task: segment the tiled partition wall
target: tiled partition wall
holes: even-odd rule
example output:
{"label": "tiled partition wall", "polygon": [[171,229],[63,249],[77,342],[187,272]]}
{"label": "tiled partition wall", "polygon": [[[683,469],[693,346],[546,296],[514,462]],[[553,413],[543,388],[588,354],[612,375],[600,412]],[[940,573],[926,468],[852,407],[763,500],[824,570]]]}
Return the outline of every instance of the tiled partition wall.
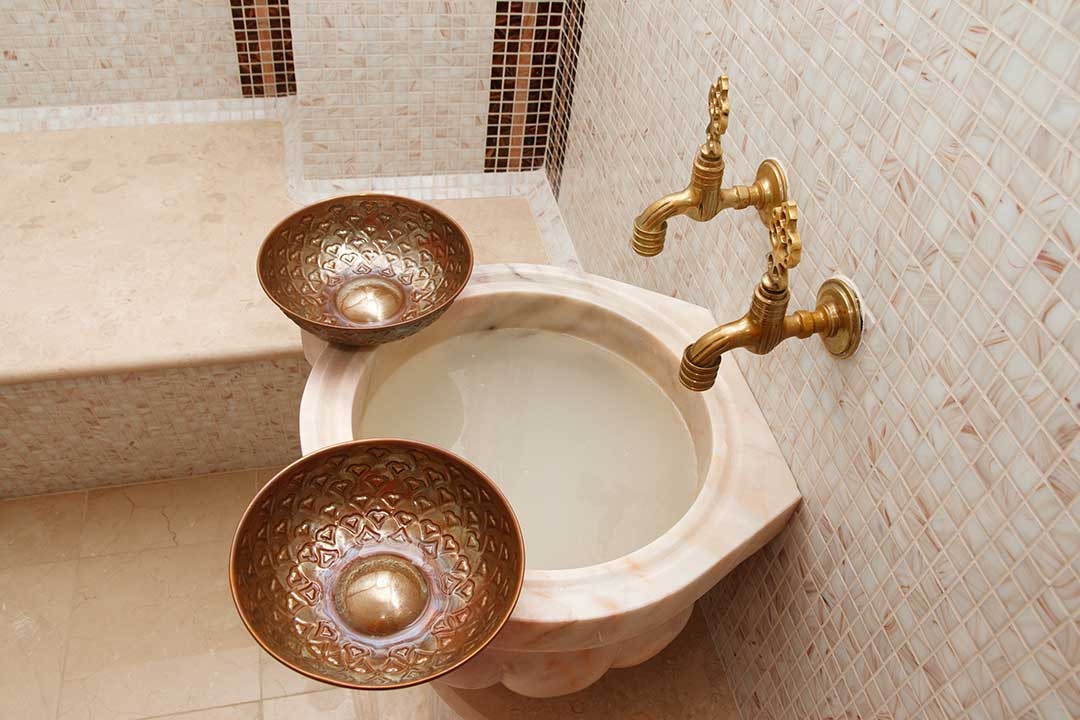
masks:
{"label": "tiled partition wall", "polygon": [[574,3],[491,0],[451,0],[437,4],[419,0],[367,0],[346,4],[333,0],[292,2],[291,12],[299,105],[286,130],[300,147],[303,178],[311,180],[432,175],[529,170],[541,167],[547,147],[548,128],[551,123],[564,15]]}
{"label": "tiled partition wall", "polygon": [[196,100],[241,97],[241,87],[229,0],[185,0],[179,3],[156,0],[81,0],[77,2],[43,2],[39,0],[6,0],[0,4],[0,108],[157,101]]}
{"label": "tiled partition wall", "polygon": [[433,3],[420,0],[364,0],[347,4],[335,0],[309,0],[293,3],[292,14],[299,107],[297,111],[304,177],[318,179],[482,171],[487,121],[486,117],[495,15],[495,0],[451,0],[439,4],[440,13],[433,13]]}
{"label": "tiled partition wall", "polygon": [[269,97],[293,95],[296,89],[289,0],[230,0],[242,94],[246,97]]}
{"label": "tiled partition wall", "polygon": [[776,155],[788,170],[804,242],[802,265],[792,271],[793,307],[810,307],[819,282],[837,272],[853,277],[875,322],[856,358],[832,360],[817,341],[789,341],[765,358],[733,352],[781,443],[806,499],[787,531],[707,596],[705,607],[744,718],[1025,718],[1051,720],[1080,717],[1080,437],[1080,201],[1079,5],[1067,0],[826,0],[595,2],[587,6],[560,205],[585,267],[705,304],[723,321],[742,315],[764,266],[769,238],[754,213],[727,214],[706,225],[675,219],[664,255],[647,261],[630,252],[631,220],[649,201],[683,186],[706,123],[706,90],[721,71],[731,76],[731,124],[725,139],[729,181],[749,182],[760,159]]}
{"label": "tiled partition wall", "polygon": [[[226,120],[253,114],[280,118],[286,125],[288,169],[294,185],[331,179],[379,178],[535,170],[543,166],[549,150],[549,128],[555,125],[551,147],[557,179],[574,72],[557,72],[573,58],[580,22],[582,0],[452,0],[438,4],[420,0],[367,0],[351,3],[328,0],[201,0],[183,3],[162,3],[149,0],[94,0],[82,3],[44,3],[16,0],[0,8],[0,131],[68,128],[81,126]],[[243,103],[240,98],[271,98],[297,96],[297,102]]]}

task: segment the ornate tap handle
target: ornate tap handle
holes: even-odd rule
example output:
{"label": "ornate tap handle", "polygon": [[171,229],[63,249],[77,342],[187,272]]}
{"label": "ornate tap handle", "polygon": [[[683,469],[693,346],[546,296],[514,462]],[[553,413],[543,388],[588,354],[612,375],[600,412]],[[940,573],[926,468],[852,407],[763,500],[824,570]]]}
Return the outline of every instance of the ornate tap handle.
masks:
{"label": "ornate tap handle", "polygon": [[710,121],[707,127],[707,139],[704,149],[707,154],[712,157],[722,157],[721,137],[727,131],[730,108],[728,97],[729,82],[727,75],[721,75],[710,89],[708,100],[708,106],[710,117]]}
{"label": "ornate tap handle", "polygon": [[798,219],[797,205],[795,201],[785,201],[773,209],[769,229],[771,248],[768,258],[766,273],[762,280],[767,289],[774,292],[782,292],[788,288],[788,270],[797,266],[800,260],[802,244],[797,225]]}

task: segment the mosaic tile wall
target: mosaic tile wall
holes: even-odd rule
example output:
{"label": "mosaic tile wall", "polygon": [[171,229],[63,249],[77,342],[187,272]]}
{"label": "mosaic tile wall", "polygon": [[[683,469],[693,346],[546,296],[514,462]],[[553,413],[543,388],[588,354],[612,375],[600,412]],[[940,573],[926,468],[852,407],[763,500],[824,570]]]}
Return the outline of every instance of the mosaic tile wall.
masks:
{"label": "mosaic tile wall", "polygon": [[542,168],[548,149],[549,129],[554,122],[565,131],[571,88],[558,74],[563,50],[564,26],[579,27],[582,0],[537,2],[493,0],[448,0],[433,15],[431,3],[418,0],[364,0],[346,6],[332,0],[315,0],[292,5],[291,13],[299,104],[285,131],[299,143],[300,175],[313,180],[520,171]]}
{"label": "mosaic tile wall", "polygon": [[292,6],[292,26],[299,104],[296,115],[304,178],[372,177],[479,171],[483,169],[496,0],[449,0],[439,4],[440,14],[432,14],[432,3],[421,0],[360,0],[348,4],[332,0],[309,0]]}
{"label": "mosaic tile wall", "polygon": [[[423,0],[366,0],[347,4],[331,0],[205,0],[174,4],[137,0],[98,0],[77,4],[51,4],[16,0],[0,10],[0,120],[7,127],[65,127],[115,114],[136,123],[141,115],[168,115],[176,122],[203,121],[207,112],[182,110],[186,105],[247,98],[297,97],[297,105],[280,109],[290,148],[289,175],[304,180],[524,171],[544,168],[551,136],[549,172],[557,189],[573,90],[573,70],[584,0],[451,0],[436,7]],[[48,108],[49,118],[31,114]]]}
{"label": "mosaic tile wall", "polygon": [[1052,720],[1080,717],[1080,205],[1080,4],[1066,0],[800,0],[631,3],[597,0],[587,5],[560,206],[585,268],[708,305],[721,320],[741,316],[766,259],[767,235],[753,213],[724,215],[708,224],[672,221],[666,253],[650,261],[631,254],[631,220],[650,200],[683,187],[706,124],[706,88],[721,71],[731,76],[731,124],[724,141],[729,181],[748,182],[765,156],[781,158],[800,208],[804,259],[792,273],[793,306],[810,307],[819,282],[838,271],[855,279],[875,320],[856,358],[832,360],[817,341],[789,341],[765,358],[734,352],[791,465],[805,499],[788,530],[705,597],[704,608],[744,718],[1016,718]]}
{"label": "mosaic tile wall", "polygon": [[241,97],[240,82],[229,4],[223,0],[186,0],[182,2],[161,2],[157,0],[83,0],[79,2],[42,2],[38,0],[7,0],[0,4],[0,106],[17,107],[76,105],[122,102],[193,100]]}
{"label": "mosaic tile wall", "polygon": [[295,94],[296,88],[290,15],[288,0],[230,0],[242,92],[245,97],[275,97]]}
{"label": "mosaic tile wall", "polygon": [[288,463],[300,456],[298,428],[300,396],[310,368],[302,356],[229,365],[180,368],[0,386],[0,498],[197,475]]}
{"label": "mosaic tile wall", "polygon": [[562,24],[552,114],[548,130],[547,149],[544,165],[553,192],[557,198],[560,190],[562,171],[565,159],[567,139],[570,127],[575,75],[580,47],[582,26],[585,14],[585,0],[567,0],[563,6]]}
{"label": "mosaic tile wall", "polygon": [[537,169],[543,166],[556,81],[564,2],[511,2],[500,0],[496,5],[492,66],[484,169],[489,172]]}

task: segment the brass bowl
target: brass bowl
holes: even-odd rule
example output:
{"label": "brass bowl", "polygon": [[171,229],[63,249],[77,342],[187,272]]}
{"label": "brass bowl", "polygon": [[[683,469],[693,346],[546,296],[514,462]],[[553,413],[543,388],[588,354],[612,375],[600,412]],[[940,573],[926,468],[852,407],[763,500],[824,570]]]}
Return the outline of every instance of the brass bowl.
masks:
{"label": "brass bowl", "polygon": [[398,688],[429,681],[463,664],[494,638],[509,617],[517,601],[524,577],[524,548],[520,527],[508,502],[491,480],[469,463],[444,450],[420,442],[392,439],[350,441],[311,453],[282,470],[260,490],[244,514],[235,535],[230,560],[230,585],[237,610],[256,642],[287,667],[317,680],[354,689]]}
{"label": "brass bowl", "polygon": [[422,202],[390,195],[362,194],[329,199],[297,211],[277,225],[264,240],[257,261],[259,279],[265,293],[296,325],[328,341],[355,346],[376,345],[407,337],[438,319],[467,284],[473,265],[472,247],[463,229],[444,213]]}

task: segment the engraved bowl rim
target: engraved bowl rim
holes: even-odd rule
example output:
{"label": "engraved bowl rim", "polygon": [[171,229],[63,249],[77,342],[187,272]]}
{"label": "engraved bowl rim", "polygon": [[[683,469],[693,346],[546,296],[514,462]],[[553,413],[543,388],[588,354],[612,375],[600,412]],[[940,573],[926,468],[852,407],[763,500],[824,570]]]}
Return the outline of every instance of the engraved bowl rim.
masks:
{"label": "engraved bowl rim", "polygon": [[[454,218],[427,202],[404,196],[379,192],[361,192],[333,196],[304,206],[287,215],[268,232],[260,245],[256,259],[256,274],[263,292],[280,310],[303,330],[317,334],[315,330],[302,327],[304,323],[316,326],[321,330],[355,333],[358,337],[370,333],[407,327],[446,310],[457,298],[469,283],[475,268],[475,255],[469,235]],[[337,202],[358,199],[405,201],[433,214],[454,228],[460,235],[466,251],[467,265],[463,282],[442,302],[420,315],[390,323],[376,323],[361,325],[337,325],[306,317],[281,302],[268,287],[263,272],[264,257],[267,253],[269,244],[283,227],[305,213]]]}
{"label": "engraved bowl rim", "polygon": [[[491,478],[470,461],[442,447],[421,441],[389,437],[357,439],[328,445],[300,457],[283,468],[259,488],[243,512],[234,532],[230,548],[228,569],[230,592],[234,606],[246,629],[259,646],[276,660],[295,672],[317,681],[352,690],[394,690],[425,684],[456,670],[489,646],[508,622],[521,596],[525,578],[526,566],[524,537],[520,523],[513,508],[505,494]],[[239,599],[236,563],[237,542],[245,521],[261,499],[286,474],[302,464],[337,451],[365,446],[378,446],[387,444],[412,447],[443,456],[464,466],[503,502],[507,510],[518,546],[520,560],[517,580],[512,599],[484,642],[449,666],[422,678],[394,684],[370,685],[348,682],[322,675],[299,666],[285,658],[263,639],[253,625]]]}

